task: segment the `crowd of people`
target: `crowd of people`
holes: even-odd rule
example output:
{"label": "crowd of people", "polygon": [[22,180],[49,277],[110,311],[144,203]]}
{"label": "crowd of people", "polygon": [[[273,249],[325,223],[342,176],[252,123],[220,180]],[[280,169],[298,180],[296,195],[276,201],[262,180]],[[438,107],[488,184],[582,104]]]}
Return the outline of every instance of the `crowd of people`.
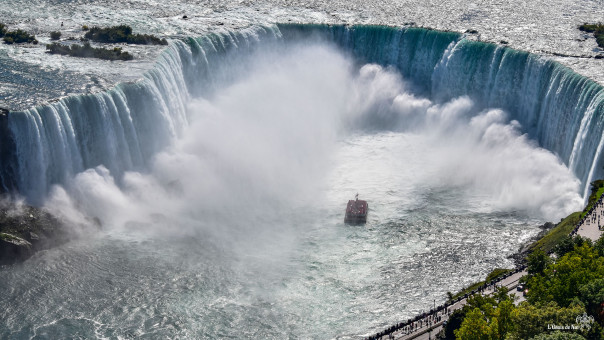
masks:
{"label": "crowd of people", "polygon": [[459,302],[476,293],[485,293],[494,291],[501,281],[508,277],[526,269],[526,265],[522,265],[514,270],[507,273],[497,279],[485,283],[472,291],[447,302],[428,312],[418,315],[414,318],[397,324],[390,327],[385,330],[367,338],[367,340],[388,339],[394,339],[394,332],[400,332],[401,336],[407,335],[421,331],[426,331],[438,325],[447,320],[449,315],[455,310],[460,308],[464,305]]}
{"label": "crowd of people", "polygon": [[604,194],[595,202],[589,210],[587,214],[579,221],[573,230],[570,234],[571,237],[577,234],[580,228],[584,223],[588,225],[597,223],[598,227],[598,230],[602,230],[603,226],[601,225],[600,220],[601,215],[604,215],[604,210],[602,210],[600,214],[595,213],[599,207],[600,208],[604,206],[603,198],[604,198]]}
{"label": "crowd of people", "polygon": [[[603,205],[602,198],[600,198],[594,205],[589,214],[587,215],[586,216],[585,221],[587,225],[594,224],[595,226],[596,222],[598,226],[598,230],[602,231],[603,227],[601,224],[600,219],[604,214],[604,210],[601,211],[600,214],[592,214],[592,212],[598,208],[601,208]],[[588,218],[586,217],[591,216]]]}

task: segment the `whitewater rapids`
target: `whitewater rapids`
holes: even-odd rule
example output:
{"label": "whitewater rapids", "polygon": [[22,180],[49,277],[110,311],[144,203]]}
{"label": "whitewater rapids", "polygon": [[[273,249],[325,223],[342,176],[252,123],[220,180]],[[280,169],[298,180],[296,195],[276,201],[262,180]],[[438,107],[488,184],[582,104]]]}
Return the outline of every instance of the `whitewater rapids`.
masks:
{"label": "whitewater rapids", "polygon": [[[231,37],[205,38],[175,45],[142,83],[124,85],[104,94],[62,100],[50,106],[17,113],[11,122],[20,149],[16,162],[22,166],[18,183],[25,196],[77,225],[96,217],[105,231],[34,256],[23,265],[2,269],[0,301],[4,307],[0,336],[22,338],[107,337],[260,338],[351,338],[371,334],[387,325],[404,320],[445,300],[446,293],[483,278],[492,268],[513,266],[507,257],[539,230],[536,226],[546,219],[556,219],[582,206],[581,182],[557,155],[539,146],[524,133],[525,126],[503,108],[487,108],[469,95],[451,95],[434,87],[407,76],[396,68],[362,62],[341,44],[317,39],[283,42],[281,32],[260,27]],[[438,75],[444,78],[442,55],[454,66],[456,37],[414,30],[431,49],[414,55],[432,58],[410,60],[409,69],[429,70],[418,61],[432,60],[442,66]],[[353,227],[342,224],[345,202],[357,192],[371,204],[367,226]],[[419,71],[418,77],[437,78]],[[392,52],[373,57],[391,58]]]}

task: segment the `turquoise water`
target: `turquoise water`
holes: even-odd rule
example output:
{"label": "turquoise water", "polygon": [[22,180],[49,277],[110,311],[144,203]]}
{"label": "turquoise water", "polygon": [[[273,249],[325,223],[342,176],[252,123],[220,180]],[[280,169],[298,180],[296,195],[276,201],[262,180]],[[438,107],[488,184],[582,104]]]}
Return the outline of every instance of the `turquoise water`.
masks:
{"label": "turquoise water", "polygon": [[[25,198],[58,214],[85,236],[57,248],[37,254],[22,265],[1,268],[1,338],[126,338],[130,337],[207,338],[353,338],[368,335],[443,302],[447,293],[483,278],[492,268],[513,266],[507,257],[538,231],[537,225],[559,218],[581,206],[585,179],[597,175],[600,148],[598,134],[601,116],[601,88],[557,64],[505,48],[464,41],[459,34],[377,27],[290,26],[253,27],[174,42],[140,82],[122,84],[106,92],[70,98],[11,114],[10,126],[17,144],[15,166],[19,171],[18,185]],[[371,205],[367,226],[343,225],[344,204],[357,193]],[[103,232],[85,233],[87,219],[95,217],[105,226]],[[529,117],[512,105],[519,101],[527,104]],[[562,139],[549,131],[569,131]],[[521,82],[525,91],[511,91]]]}
{"label": "turquoise water", "polygon": [[[156,216],[154,222],[134,222],[40,253],[21,265],[3,269],[1,302],[5,308],[0,336],[11,338],[174,338],[278,338],[355,338],[373,333],[388,325],[411,317],[444,301],[447,291],[454,291],[481,278],[493,268],[513,265],[506,257],[514,252],[523,240],[536,233],[539,219],[521,212],[498,212],[490,194],[477,193],[470,187],[448,187],[436,182],[419,182],[418,169],[430,164],[430,159],[411,160],[428,150],[417,145],[417,136],[395,133],[354,136],[339,145],[328,187],[316,196],[316,204],[293,210],[286,210],[268,220],[266,207],[260,214],[248,213],[234,221],[227,216],[205,216],[194,222],[180,220],[173,216]],[[366,226],[347,226],[342,223],[345,202],[357,190],[371,205]],[[228,231],[227,237],[218,231]]]}

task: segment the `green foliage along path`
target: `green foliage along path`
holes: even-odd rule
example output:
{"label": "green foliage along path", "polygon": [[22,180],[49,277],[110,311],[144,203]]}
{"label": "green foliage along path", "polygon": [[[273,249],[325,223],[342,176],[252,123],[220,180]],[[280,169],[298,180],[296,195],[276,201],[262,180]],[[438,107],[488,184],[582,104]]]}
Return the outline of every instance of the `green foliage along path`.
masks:
{"label": "green foliage along path", "polygon": [[[556,260],[550,259],[541,250],[537,251],[529,258],[527,284],[528,291],[527,300],[516,306],[504,288],[492,297],[477,295],[468,298],[467,303],[461,310],[462,320],[457,329],[453,332],[458,340],[483,339],[487,340],[500,339],[516,340],[525,339],[567,339],[562,335],[555,333],[556,327],[571,327],[571,332],[565,332],[569,339],[604,339],[604,239],[600,239],[594,244],[589,240],[579,238],[579,242],[574,242],[574,248]],[[583,328],[579,327],[576,319],[584,314],[594,318],[594,322]]]}

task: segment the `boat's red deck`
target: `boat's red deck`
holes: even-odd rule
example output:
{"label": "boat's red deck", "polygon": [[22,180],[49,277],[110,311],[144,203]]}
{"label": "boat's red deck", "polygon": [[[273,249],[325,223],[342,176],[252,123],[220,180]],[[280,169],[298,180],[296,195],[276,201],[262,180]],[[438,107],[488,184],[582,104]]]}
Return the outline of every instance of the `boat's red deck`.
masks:
{"label": "boat's red deck", "polygon": [[364,223],[366,220],[368,208],[368,205],[366,201],[356,199],[358,200],[349,200],[347,205],[345,217],[344,222],[360,223]]}
{"label": "boat's red deck", "polygon": [[359,215],[363,215],[367,213],[367,202],[363,200],[349,200],[348,203],[346,210],[346,214]]}

